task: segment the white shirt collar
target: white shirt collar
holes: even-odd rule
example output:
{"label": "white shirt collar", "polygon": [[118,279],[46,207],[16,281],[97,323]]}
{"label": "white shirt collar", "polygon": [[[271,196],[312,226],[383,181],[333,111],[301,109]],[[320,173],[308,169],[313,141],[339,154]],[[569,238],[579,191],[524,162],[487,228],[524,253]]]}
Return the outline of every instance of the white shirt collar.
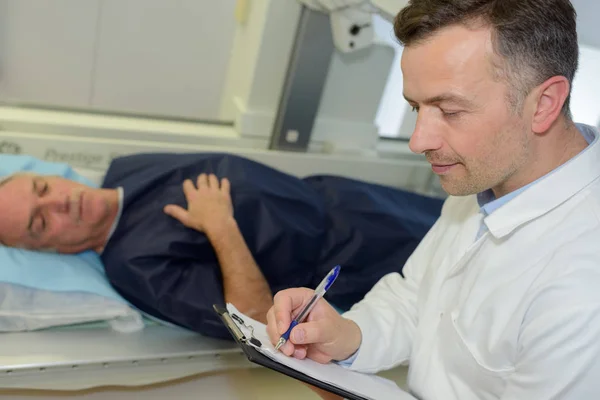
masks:
{"label": "white shirt collar", "polygon": [[545,177],[485,218],[484,222],[491,234],[499,238],[509,234],[520,226],[552,210],[572,197],[600,177],[600,134],[596,128],[581,124],[576,125],[584,136],[589,137],[593,134],[593,139],[588,147],[559,168],[555,169]]}

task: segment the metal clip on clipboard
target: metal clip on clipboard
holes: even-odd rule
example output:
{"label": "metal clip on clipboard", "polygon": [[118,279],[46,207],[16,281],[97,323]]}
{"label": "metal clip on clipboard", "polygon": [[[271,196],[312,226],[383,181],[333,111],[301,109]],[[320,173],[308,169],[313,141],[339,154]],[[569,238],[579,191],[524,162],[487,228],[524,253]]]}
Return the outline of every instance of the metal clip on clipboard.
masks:
{"label": "metal clip on clipboard", "polygon": [[[214,306],[215,311],[220,314],[223,320],[227,327],[233,334],[237,340],[241,342],[246,344],[250,344],[257,347],[262,347],[262,343],[254,337],[254,329],[251,325],[247,325],[242,318],[235,314],[230,314],[226,309]],[[250,337],[246,336],[236,323],[236,321],[250,331]]]}

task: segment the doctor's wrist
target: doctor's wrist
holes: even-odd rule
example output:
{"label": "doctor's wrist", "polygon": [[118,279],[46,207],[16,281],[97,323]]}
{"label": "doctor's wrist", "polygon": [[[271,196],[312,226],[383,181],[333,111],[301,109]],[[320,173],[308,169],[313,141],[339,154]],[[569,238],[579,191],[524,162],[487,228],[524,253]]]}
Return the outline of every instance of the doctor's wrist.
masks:
{"label": "doctor's wrist", "polygon": [[335,360],[340,361],[346,360],[356,354],[359,349],[362,342],[362,333],[360,327],[353,321],[349,319],[343,318],[344,323],[340,333],[340,352],[336,355]]}

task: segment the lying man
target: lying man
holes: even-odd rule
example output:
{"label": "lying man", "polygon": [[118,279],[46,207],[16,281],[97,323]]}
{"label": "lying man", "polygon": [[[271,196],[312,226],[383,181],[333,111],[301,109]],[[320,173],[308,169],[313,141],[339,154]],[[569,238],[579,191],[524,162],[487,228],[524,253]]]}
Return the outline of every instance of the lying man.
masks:
{"label": "lying man", "polygon": [[342,273],[327,297],[334,304],[345,310],[362,298],[378,279],[390,272],[397,272],[440,214],[442,201],[390,188],[339,177],[317,176],[299,179],[247,159],[225,154],[142,154],[115,159],[110,165],[101,188],[97,189],[57,177],[18,174],[4,181],[0,187],[0,240],[6,245],[71,253],[92,249],[101,255],[109,281],[124,298],[145,313],[209,336],[229,337],[211,308],[213,303],[231,302],[246,314],[263,321],[272,303],[272,293],[288,287],[301,286],[314,287],[335,264],[343,265]]}

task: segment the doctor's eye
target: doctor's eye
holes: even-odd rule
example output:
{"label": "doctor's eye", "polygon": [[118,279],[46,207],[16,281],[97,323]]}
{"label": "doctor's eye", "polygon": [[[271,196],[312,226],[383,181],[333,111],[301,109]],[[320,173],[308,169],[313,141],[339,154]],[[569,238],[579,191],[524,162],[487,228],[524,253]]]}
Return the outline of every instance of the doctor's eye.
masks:
{"label": "doctor's eye", "polygon": [[411,109],[412,112],[417,112],[419,111],[419,107],[417,106],[412,106]]}
{"label": "doctor's eye", "polygon": [[449,118],[454,118],[458,117],[462,114],[461,111],[446,111],[442,110],[444,117]]}

